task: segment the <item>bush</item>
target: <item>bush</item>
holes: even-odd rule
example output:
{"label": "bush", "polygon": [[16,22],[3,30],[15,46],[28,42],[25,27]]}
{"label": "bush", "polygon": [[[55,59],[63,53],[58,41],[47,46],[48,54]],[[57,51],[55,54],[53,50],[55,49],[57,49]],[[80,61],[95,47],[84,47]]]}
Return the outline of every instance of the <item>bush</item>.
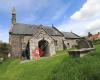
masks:
{"label": "bush", "polygon": [[96,39],[98,40],[94,40],[93,43],[95,45],[100,44],[100,39]]}
{"label": "bush", "polygon": [[0,57],[3,58],[7,58],[8,54],[10,50],[10,45],[6,43],[1,43],[0,46]]}

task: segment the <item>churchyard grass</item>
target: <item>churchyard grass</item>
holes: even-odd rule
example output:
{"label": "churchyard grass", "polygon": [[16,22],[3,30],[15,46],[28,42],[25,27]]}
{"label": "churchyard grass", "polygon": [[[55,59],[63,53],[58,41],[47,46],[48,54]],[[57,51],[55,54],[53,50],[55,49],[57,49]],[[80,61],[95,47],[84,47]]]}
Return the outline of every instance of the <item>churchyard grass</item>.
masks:
{"label": "churchyard grass", "polygon": [[[91,54],[89,54],[81,58],[77,57],[79,58],[72,58],[67,55],[67,50],[56,52],[58,53],[57,55],[59,56],[55,56],[51,57],[33,61],[30,61],[26,63],[21,64],[20,61],[21,60],[15,59],[17,60],[13,59],[9,59],[0,64],[0,80],[100,80],[100,45],[96,45],[95,48],[96,46],[96,51],[91,52]],[[62,54],[64,55],[61,55]]]}

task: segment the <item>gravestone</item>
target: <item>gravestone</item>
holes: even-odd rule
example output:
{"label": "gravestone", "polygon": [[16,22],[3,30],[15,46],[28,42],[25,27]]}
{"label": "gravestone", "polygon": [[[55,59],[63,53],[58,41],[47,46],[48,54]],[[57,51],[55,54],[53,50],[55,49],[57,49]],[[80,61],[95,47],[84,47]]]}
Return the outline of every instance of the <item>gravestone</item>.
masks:
{"label": "gravestone", "polygon": [[92,42],[84,39],[82,39],[78,41],[78,49],[85,48],[93,48],[93,46]]}
{"label": "gravestone", "polygon": [[88,52],[95,50],[95,48],[93,48],[93,46],[92,42],[84,39],[80,39],[82,40],[77,41],[78,45],[77,48],[79,49],[73,50],[69,50],[68,52],[70,56],[75,57],[82,57],[88,54]]}

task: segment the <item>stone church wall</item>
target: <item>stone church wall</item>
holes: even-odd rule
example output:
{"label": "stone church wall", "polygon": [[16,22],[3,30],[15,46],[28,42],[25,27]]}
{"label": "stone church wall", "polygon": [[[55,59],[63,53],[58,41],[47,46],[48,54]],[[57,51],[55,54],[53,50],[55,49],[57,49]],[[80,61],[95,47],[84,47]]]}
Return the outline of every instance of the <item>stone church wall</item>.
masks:
{"label": "stone church wall", "polygon": [[9,41],[12,49],[11,53],[12,55],[12,57],[21,56],[22,51],[25,50],[26,46],[28,42],[31,37],[31,36],[20,35],[16,35],[13,34],[9,35]]}
{"label": "stone church wall", "polygon": [[39,47],[38,45],[39,41],[44,40],[45,40],[49,43],[48,46],[48,55],[51,56],[55,54],[56,53],[55,50],[54,42],[53,38],[50,37],[44,30],[40,29],[39,32],[34,35],[30,40],[30,59],[33,59],[34,58],[32,54],[32,53],[35,49]]}
{"label": "stone church wall", "polygon": [[64,37],[60,36],[52,36],[54,40],[58,41],[57,42],[57,46],[56,44],[55,47],[56,51],[63,50],[63,43]]}
{"label": "stone church wall", "polygon": [[68,47],[68,49],[71,48],[75,47],[76,44],[77,46],[77,39],[66,39],[65,38],[64,43],[67,49]]}
{"label": "stone church wall", "polygon": [[12,50],[11,51],[12,57],[15,57],[20,55],[21,51],[21,43],[20,36],[16,35],[11,35],[9,36],[9,40]]}

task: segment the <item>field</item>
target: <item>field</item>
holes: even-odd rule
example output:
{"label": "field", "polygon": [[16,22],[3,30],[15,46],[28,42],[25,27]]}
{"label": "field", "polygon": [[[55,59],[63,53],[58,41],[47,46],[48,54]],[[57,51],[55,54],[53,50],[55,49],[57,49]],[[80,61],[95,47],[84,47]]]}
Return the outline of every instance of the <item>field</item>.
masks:
{"label": "field", "polygon": [[100,80],[100,45],[96,45],[95,48],[96,46],[96,51],[90,52],[92,53],[88,55],[83,57],[84,58],[72,58],[67,55],[67,53],[65,54],[66,51],[62,51],[58,52],[59,53],[55,56],[47,58],[43,58],[39,60],[35,61],[32,61],[21,64],[20,61],[21,60],[16,60],[12,59],[12,60],[10,59],[5,61],[1,64],[0,65],[0,80]]}

